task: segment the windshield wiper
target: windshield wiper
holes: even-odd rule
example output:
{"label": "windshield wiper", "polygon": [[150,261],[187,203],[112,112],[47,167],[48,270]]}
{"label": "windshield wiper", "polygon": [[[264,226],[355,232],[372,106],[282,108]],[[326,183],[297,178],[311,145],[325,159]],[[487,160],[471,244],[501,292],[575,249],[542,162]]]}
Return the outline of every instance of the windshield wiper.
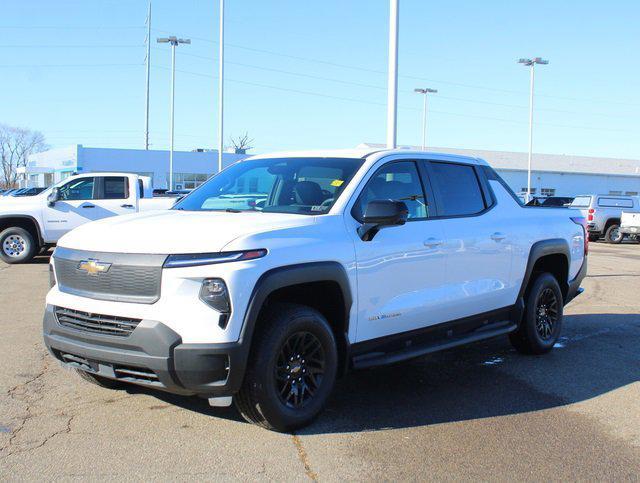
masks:
{"label": "windshield wiper", "polygon": [[223,211],[230,213],[240,213],[244,210],[235,209],[231,208],[227,208]]}

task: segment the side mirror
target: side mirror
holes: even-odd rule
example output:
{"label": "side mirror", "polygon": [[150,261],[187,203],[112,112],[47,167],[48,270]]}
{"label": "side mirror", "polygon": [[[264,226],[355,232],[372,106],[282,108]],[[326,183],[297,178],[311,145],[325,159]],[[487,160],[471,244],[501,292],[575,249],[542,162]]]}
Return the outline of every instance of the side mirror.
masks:
{"label": "side mirror", "polygon": [[367,204],[363,218],[363,225],[359,228],[358,233],[363,241],[371,241],[381,228],[392,226],[399,226],[406,223],[408,216],[408,210],[407,206],[403,201],[385,200],[373,200]]}
{"label": "side mirror", "polygon": [[60,199],[60,190],[58,187],[54,187],[56,188],[53,188],[50,194],[48,195],[47,200],[49,206],[54,206],[56,202]]}

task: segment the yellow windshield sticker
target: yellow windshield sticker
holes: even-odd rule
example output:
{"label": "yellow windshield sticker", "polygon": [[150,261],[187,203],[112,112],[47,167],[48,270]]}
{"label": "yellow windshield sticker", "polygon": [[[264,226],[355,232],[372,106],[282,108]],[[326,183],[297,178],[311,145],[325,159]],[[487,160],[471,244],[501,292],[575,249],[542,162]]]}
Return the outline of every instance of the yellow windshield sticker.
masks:
{"label": "yellow windshield sticker", "polygon": [[344,180],[336,179],[331,182],[331,186],[338,187],[340,187],[344,182]]}

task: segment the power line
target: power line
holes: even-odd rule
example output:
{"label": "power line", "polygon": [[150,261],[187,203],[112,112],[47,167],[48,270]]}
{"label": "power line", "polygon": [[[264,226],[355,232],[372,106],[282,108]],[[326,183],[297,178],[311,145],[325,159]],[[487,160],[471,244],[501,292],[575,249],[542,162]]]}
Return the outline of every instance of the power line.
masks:
{"label": "power line", "polygon": [[[286,58],[332,66],[347,69],[384,75],[388,73],[384,70],[380,70],[359,66],[338,63],[315,58],[299,56],[236,44],[230,43],[224,43],[229,47]],[[495,92],[522,95],[527,93],[526,91],[512,90],[444,80],[427,78],[417,76],[403,75],[399,75],[401,78],[428,82],[467,88],[477,89]],[[539,94],[538,97],[543,97],[553,99],[574,101],[581,102],[595,102],[625,105],[640,105],[626,102],[598,99],[584,99],[578,98]],[[210,43],[217,44],[216,40],[201,37],[191,36],[191,38]],[[166,31],[159,30],[161,33]]]}
{"label": "power line", "polygon": [[[294,89],[264,84],[237,79],[226,78],[225,80],[230,82],[286,92],[345,101],[385,107],[387,103],[333,95],[303,90]],[[516,124],[528,124],[528,122],[519,121],[508,119],[470,114],[436,110],[430,112],[441,114],[467,118],[481,119]],[[635,133],[635,131],[629,130],[621,130],[595,127],[585,126],[575,126],[558,124],[542,123],[535,123],[540,126],[580,129],[626,133]],[[177,72],[197,76],[209,78],[218,78],[214,75],[176,69]],[[421,111],[417,107],[399,106],[399,109],[415,111]],[[151,65],[155,68],[168,69],[170,68],[157,65]]]}
{"label": "power line", "polygon": [[[278,73],[300,77],[331,82],[363,88],[368,88],[386,91],[385,86],[362,83],[304,73],[285,70],[232,61],[226,61],[227,64],[256,69],[264,71]],[[528,106],[503,103],[473,99],[440,95],[439,98],[485,105],[490,105],[510,108],[523,109],[528,109]],[[585,114],[616,119],[620,116],[607,115],[602,113],[583,112],[546,108],[539,108],[540,111],[545,111],[581,115]],[[189,53],[181,53],[181,55],[207,60],[214,61],[218,59],[212,57]],[[398,91],[407,94],[411,94],[414,92],[406,89]]]}
{"label": "power line", "polygon": [[139,63],[113,63],[111,64],[24,64],[4,65],[0,64],[0,68],[47,68],[52,67],[56,68],[60,67],[64,68],[71,67],[110,67],[133,66],[141,66],[145,64]]}

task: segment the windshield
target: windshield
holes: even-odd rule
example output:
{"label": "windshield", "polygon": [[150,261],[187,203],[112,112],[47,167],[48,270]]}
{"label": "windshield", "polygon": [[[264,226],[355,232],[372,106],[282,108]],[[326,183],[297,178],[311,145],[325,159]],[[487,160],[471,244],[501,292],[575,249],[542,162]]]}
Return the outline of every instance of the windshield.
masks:
{"label": "windshield", "polygon": [[591,202],[591,196],[577,196],[573,201],[570,206],[571,207],[589,207]]}
{"label": "windshield", "polygon": [[175,205],[173,209],[193,211],[226,211],[237,212],[252,211],[316,215],[328,212],[363,162],[363,159],[337,158],[272,158],[243,161],[236,163],[212,178]]}

